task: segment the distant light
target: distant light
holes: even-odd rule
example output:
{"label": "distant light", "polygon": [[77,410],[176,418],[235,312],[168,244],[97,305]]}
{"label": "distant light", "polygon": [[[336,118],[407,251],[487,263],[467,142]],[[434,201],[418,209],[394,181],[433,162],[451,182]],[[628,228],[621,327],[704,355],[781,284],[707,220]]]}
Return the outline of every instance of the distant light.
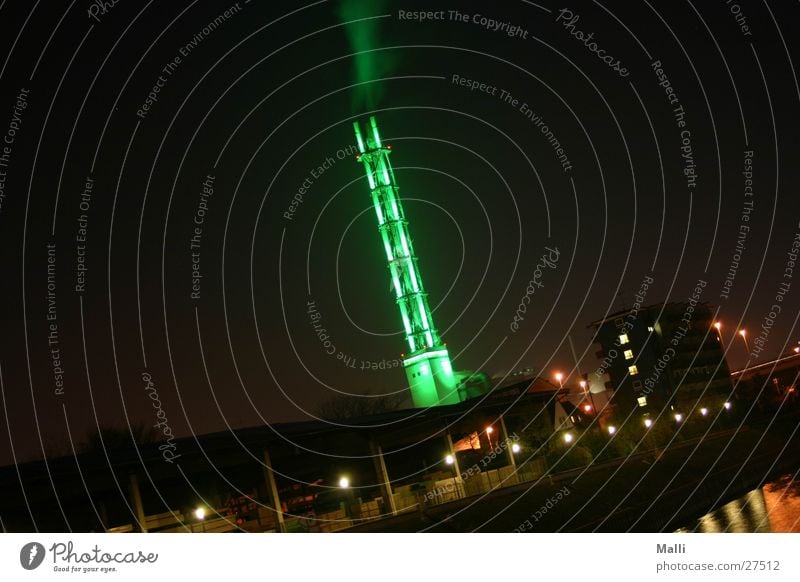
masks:
{"label": "distant light", "polygon": [[739,332],[739,334],[743,337],[747,336],[746,335],[746,331],[745,329],[741,329]]}
{"label": "distant light", "polygon": [[488,426],[485,430],[487,434],[492,434],[494,430],[492,426]]}
{"label": "distant light", "polygon": [[512,453],[519,453],[521,449],[520,445],[517,443],[513,443],[511,447]]}
{"label": "distant light", "polygon": [[573,441],[573,435],[570,433],[565,433],[563,438],[565,442],[569,443]]}
{"label": "distant light", "polygon": [[609,434],[611,435],[615,434],[617,430],[615,426],[609,426],[608,429]]}
{"label": "distant light", "polygon": [[647,328],[648,332],[653,332],[654,330],[655,329],[651,326],[648,326]]}
{"label": "distant light", "polygon": [[195,518],[199,520],[203,520],[206,514],[205,508],[199,507],[195,509],[194,514]]}
{"label": "distant light", "polygon": [[447,456],[446,454],[445,460],[446,464],[451,465],[453,465],[455,461],[454,456],[450,454],[448,454]]}
{"label": "distant light", "polygon": [[683,415],[680,413],[676,413],[674,416],[676,422],[681,422],[683,419]]}
{"label": "distant light", "polygon": [[729,410],[732,406],[731,402],[725,402],[724,404],[724,408],[727,410]]}
{"label": "distant light", "polygon": [[797,346],[793,348],[793,351],[796,353],[800,353],[800,346]]}
{"label": "distant light", "polygon": [[[581,380],[579,383],[580,386],[585,389],[587,385],[587,383],[585,380]],[[800,351],[800,348],[796,348],[797,351]]]}
{"label": "distant light", "polygon": [[590,404],[586,404],[585,406],[584,404],[584,409],[586,412],[590,412],[592,411],[592,407]]}
{"label": "distant light", "polygon": [[720,322],[716,322],[713,324],[716,329],[719,330],[721,329],[721,324]]}
{"label": "distant light", "polygon": [[350,486],[350,482],[348,477],[341,477],[339,481],[339,487],[343,488],[347,488]]}
{"label": "distant light", "polygon": [[708,412],[708,409],[704,407],[700,409],[700,412],[702,416],[706,416]]}
{"label": "distant light", "polygon": [[556,372],[554,375],[555,379],[559,382],[561,382],[562,381],[564,377],[563,373],[559,372]]}
{"label": "distant light", "polygon": [[644,421],[645,427],[649,429],[652,426],[653,422],[651,419],[647,418]]}

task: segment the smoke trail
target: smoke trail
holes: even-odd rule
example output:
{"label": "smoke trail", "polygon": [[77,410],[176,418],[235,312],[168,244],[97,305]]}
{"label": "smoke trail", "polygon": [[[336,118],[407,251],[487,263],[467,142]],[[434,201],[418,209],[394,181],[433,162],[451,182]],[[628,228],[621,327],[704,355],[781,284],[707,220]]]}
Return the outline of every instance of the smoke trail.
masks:
{"label": "smoke trail", "polygon": [[356,53],[362,53],[355,56],[354,71],[355,83],[364,83],[354,88],[351,103],[354,112],[360,112],[374,108],[380,100],[384,90],[384,84],[369,82],[387,75],[395,66],[396,58],[391,51],[382,51],[366,52],[380,47],[379,34],[380,18],[372,18],[355,22],[351,21],[377,16],[386,13],[386,0],[366,2],[362,0],[342,0],[339,7],[338,15],[341,22],[348,23],[345,28],[351,49]]}

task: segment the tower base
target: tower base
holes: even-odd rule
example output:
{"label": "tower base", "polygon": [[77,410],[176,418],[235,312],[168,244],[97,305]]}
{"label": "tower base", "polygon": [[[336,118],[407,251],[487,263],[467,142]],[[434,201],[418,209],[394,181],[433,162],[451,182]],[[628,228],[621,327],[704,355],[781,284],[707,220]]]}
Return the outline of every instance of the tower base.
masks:
{"label": "tower base", "polygon": [[419,408],[458,403],[460,399],[457,387],[457,381],[455,377],[447,348],[443,346],[434,346],[432,348],[409,355],[404,361],[407,380],[410,388],[414,406]]}

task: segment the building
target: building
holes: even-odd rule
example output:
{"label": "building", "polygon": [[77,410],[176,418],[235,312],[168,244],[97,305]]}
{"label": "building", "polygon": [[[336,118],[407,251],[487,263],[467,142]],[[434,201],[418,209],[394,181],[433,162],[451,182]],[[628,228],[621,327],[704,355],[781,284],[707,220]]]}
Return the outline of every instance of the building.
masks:
{"label": "building", "polygon": [[620,410],[644,409],[643,411],[656,411],[667,405],[682,406],[704,399],[727,399],[732,391],[731,379],[718,330],[714,326],[712,308],[705,302],[657,304],[641,308],[621,311],[589,324],[595,331],[595,340],[601,348],[596,354],[600,363],[598,367],[590,376],[602,377],[605,373],[610,377],[607,387],[613,391],[612,403]]}

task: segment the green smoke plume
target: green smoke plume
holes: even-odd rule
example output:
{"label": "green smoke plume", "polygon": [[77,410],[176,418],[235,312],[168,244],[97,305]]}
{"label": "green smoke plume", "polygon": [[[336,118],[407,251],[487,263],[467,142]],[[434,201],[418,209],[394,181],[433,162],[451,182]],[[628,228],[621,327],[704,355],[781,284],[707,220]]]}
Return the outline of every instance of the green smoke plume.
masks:
{"label": "green smoke plume", "polygon": [[356,83],[363,83],[353,89],[352,106],[355,113],[373,109],[379,102],[384,90],[384,83],[371,81],[386,76],[394,68],[396,59],[390,50],[367,52],[380,47],[379,27],[383,19],[375,18],[354,22],[352,21],[386,14],[386,0],[367,1],[363,0],[341,0],[339,7],[338,16],[341,22],[346,24],[345,29],[351,48],[355,53],[363,53],[354,56],[354,77]]}

